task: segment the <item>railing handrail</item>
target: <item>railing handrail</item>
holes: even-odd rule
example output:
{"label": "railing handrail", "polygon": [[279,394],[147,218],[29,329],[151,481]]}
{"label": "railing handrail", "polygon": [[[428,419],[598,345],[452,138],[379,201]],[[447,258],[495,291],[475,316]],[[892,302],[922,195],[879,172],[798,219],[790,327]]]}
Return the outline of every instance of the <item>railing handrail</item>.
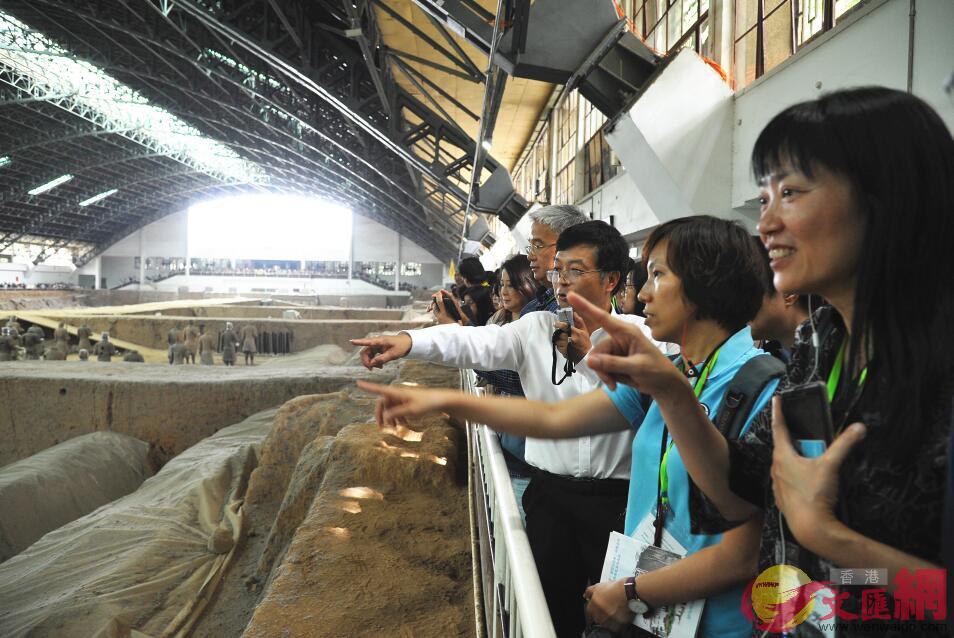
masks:
{"label": "railing handrail", "polygon": [[[480,452],[478,462],[485,476],[489,475],[490,488],[487,500],[492,502],[481,504],[488,509],[487,516],[493,527],[493,537],[490,542],[494,553],[494,584],[503,583],[506,591],[503,597],[512,625],[514,620],[509,602],[513,601],[519,625],[514,633],[508,632],[508,636],[526,636],[532,638],[555,638],[555,632],[511,482],[510,475],[496,433],[485,425],[469,422],[467,426],[473,429],[475,443]],[[462,375],[466,391],[479,395],[483,392],[473,386],[474,374],[472,370],[464,370]],[[502,550],[506,565],[499,565],[499,554]],[[498,567],[504,567],[504,575],[499,573]],[[498,546],[498,541],[502,541],[503,547]]]}

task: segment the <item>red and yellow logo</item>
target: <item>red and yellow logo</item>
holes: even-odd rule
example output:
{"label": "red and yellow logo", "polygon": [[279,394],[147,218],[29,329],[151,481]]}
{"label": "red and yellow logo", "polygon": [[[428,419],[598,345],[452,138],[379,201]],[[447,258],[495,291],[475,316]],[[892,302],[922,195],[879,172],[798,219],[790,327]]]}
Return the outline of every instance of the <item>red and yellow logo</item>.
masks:
{"label": "red and yellow logo", "polygon": [[814,607],[816,595],[819,591],[828,589],[828,583],[813,582],[802,570],[790,565],[775,565],[764,570],[747,588],[742,598],[742,611],[760,630],[778,633],[790,630],[806,620]]}

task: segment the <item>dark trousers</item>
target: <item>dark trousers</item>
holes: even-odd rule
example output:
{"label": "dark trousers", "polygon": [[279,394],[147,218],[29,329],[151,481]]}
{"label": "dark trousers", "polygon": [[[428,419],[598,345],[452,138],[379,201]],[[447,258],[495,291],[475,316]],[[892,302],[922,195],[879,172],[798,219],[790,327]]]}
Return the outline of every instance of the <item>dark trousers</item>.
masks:
{"label": "dark trousers", "polygon": [[620,479],[577,479],[559,476],[536,470],[523,496],[523,504],[526,514],[526,531],[557,636],[561,638],[580,638],[585,626],[583,593],[588,585],[599,582],[610,532],[622,532],[628,491],[628,481]]}

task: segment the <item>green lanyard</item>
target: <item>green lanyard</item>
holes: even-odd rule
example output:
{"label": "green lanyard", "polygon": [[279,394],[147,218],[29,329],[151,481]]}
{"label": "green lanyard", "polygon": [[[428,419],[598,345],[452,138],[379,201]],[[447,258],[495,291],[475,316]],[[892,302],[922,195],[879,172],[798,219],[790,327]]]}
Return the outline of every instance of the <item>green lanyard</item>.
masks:
{"label": "green lanyard", "polygon": [[[668,505],[668,487],[669,483],[668,470],[668,456],[673,445],[675,443],[671,440],[661,458],[659,472],[660,502],[664,505]],[[693,391],[697,399],[699,399],[709,375],[717,361],[721,347],[715,351],[706,364],[693,388]],[[664,431],[664,440],[666,435]]]}
{"label": "green lanyard", "polygon": [[[845,340],[838,352],[831,371],[828,378],[827,385],[827,391],[829,403],[833,402],[841,377],[844,354],[847,347],[847,340]],[[868,368],[865,366],[861,373],[858,383],[858,388],[861,388],[865,382]]]}
{"label": "green lanyard", "polygon": [[[833,402],[841,379],[843,364],[844,354],[847,347],[847,338],[839,350],[828,378],[827,385],[827,394],[830,407]],[[846,423],[849,413],[859,398],[861,390],[865,384],[868,368],[866,365],[861,372],[857,384],[855,394],[845,412],[841,422],[835,430],[836,434],[840,433]]]}

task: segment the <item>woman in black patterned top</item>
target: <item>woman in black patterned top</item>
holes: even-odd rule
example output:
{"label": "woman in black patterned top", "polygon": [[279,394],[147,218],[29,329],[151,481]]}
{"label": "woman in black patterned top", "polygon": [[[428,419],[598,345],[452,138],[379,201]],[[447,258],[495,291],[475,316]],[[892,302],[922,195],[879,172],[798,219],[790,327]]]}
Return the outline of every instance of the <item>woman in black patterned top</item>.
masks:
{"label": "woman in black patterned top", "polygon": [[[764,519],[759,570],[784,562],[799,567],[814,581],[833,581],[829,568],[888,569],[888,584],[904,582],[908,574],[941,566],[941,536],[954,365],[954,138],[930,106],[910,94],[880,87],[836,92],[786,109],[768,124],[755,144],[752,165],[761,190],[760,236],[770,254],[776,288],[787,293],[819,294],[829,302],[801,327],[781,390],[816,379],[828,384],[836,438],[821,456],[807,459],[794,450],[776,398],[740,441],[725,441],[703,415],[684,380],[636,332],[618,328],[590,354],[589,365],[609,383],[625,382],[656,398],[695,485],[692,511],[697,532],[713,533],[758,516]],[[898,588],[886,599],[889,621],[853,622],[850,627],[824,630],[820,622],[802,622],[789,636],[849,635],[868,636],[912,635],[911,630],[891,629],[906,593]],[[860,592],[838,587],[844,619],[860,612]],[[916,635],[947,635],[922,625]]]}

